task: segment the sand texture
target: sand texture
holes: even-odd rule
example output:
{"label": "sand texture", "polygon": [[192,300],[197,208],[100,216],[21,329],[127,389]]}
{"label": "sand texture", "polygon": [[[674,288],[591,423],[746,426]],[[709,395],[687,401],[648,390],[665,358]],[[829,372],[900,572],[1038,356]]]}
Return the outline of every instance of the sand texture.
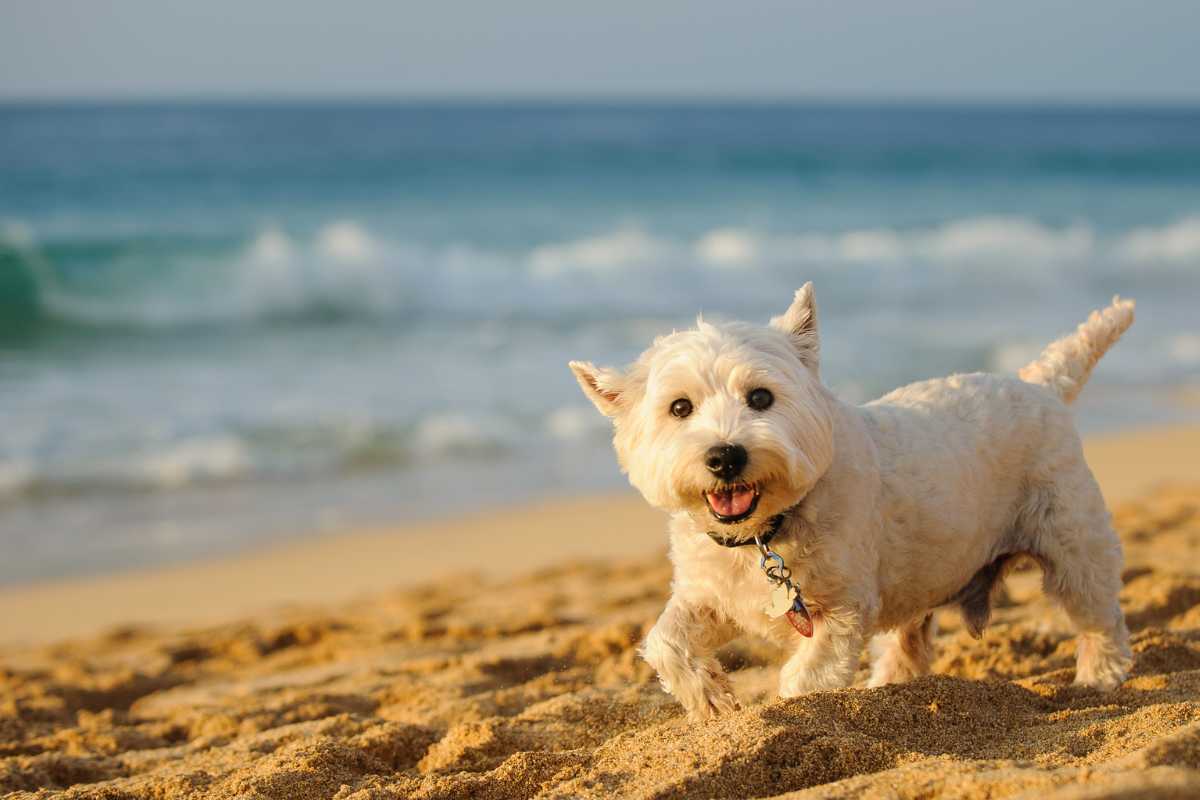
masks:
{"label": "sand texture", "polygon": [[15,798],[316,798],[723,797],[1064,798],[1200,797],[1200,484],[1160,488],[1117,506],[1113,515],[1128,550],[1123,601],[1137,658],[1133,676],[1118,692],[1103,694],[1071,686],[1074,644],[1063,617],[1041,597],[1035,566],[1012,574],[992,625],[981,642],[969,638],[954,614],[942,613],[935,676],[881,690],[857,688],[780,701],[772,696],[779,654],[753,641],[741,639],[721,651],[745,710],[705,723],[689,721],[634,651],[666,598],[670,570],[661,556],[564,564],[515,578],[444,580],[317,610],[278,613],[206,628],[157,630],[129,627],[50,646],[0,651],[0,795]]}

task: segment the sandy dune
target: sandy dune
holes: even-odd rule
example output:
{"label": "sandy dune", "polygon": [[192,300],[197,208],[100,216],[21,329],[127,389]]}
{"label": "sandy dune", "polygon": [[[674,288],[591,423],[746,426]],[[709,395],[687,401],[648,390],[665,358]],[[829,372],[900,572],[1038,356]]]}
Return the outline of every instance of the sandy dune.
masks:
{"label": "sandy dune", "polygon": [[[0,794],[16,798],[299,798],[736,797],[1053,798],[1200,797],[1200,480],[1135,491],[1141,471],[1113,512],[1128,553],[1123,599],[1138,660],[1131,680],[1111,695],[1071,687],[1073,643],[1062,616],[1040,597],[1035,567],[1013,574],[993,624],[980,642],[968,637],[954,614],[942,614],[937,675],[902,686],[829,692],[781,702],[772,695],[779,654],[747,639],[723,649],[745,710],[707,723],[691,722],[661,690],[634,649],[665,600],[670,570],[654,547],[622,557],[610,552],[513,576],[511,570],[434,581],[307,609],[257,613],[241,621],[201,626],[121,627],[90,638],[0,651]],[[1098,473],[1160,461],[1186,476],[1189,439],[1127,438]]]}

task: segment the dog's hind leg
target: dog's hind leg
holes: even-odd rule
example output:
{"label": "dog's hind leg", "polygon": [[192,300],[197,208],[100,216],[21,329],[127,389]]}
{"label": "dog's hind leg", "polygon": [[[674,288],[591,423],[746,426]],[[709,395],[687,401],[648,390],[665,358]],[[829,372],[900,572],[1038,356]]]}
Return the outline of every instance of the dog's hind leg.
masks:
{"label": "dog's hind leg", "polygon": [[869,686],[876,687],[891,683],[903,682],[929,673],[934,652],[932,640],[936,632],[936,623],[932,614],[927,614],[922,618],[891,632],[875,637],[871,643],[873,659]]}
{"label": "dog's hind leg", "polygon": [[1121,583],[1122,555],[1120,542],[1112,526],[1101,495],[1090,473],[1080,459],[1079,469],[1065,472],[1056,482],[1041,526],[1036,535],[1033,552],[1043,567],[1043,590],[1063,606],[1078,633],[1075,683],[1105,690],[1113,689],[1124,680],[1133,662],[1128,632],[1118,600]]}

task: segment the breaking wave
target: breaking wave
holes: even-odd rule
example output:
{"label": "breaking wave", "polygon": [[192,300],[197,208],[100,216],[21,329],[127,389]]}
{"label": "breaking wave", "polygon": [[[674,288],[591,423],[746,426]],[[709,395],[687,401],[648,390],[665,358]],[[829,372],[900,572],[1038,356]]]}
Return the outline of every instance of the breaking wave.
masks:
{"label": "breaking wave", "polygon": [[[519,248],[487,250],[471,245],[433,245],[387,240],[354,221],[335,221],[304,237],[268,227],[242,243],[178,239],[141,239],[37,242],[31,231],[10,224],[0,229],[0,334],[52,325],[97,328],[161,328],[235,324],[277,320],[402,319],[431,315],[503,320],[515,316],[550,317],[588,312],[626,315],[701,305],[729,270],[754,270],[788,284],[802,277],[855,268],[872,268],[915,277],[932,270],[964,276],[995,273],[1035,275],[1082,268],[1093,271],[1173,269],[1200,265],[1200,215],[1106,236],[1084,221],[1055,227],[1026,217],[969,217],[922,229],[866,228],[832,232],[773,232],[721,226],[692,237],[671,237],[628,226],[586,237]],[[679,274],[693,275],[697,281],[677,281]]]}
{"label": "breaking wave", "polygon": [[187,486],[228,482],[246,476],[254,470],[251,453],[246,443],[231,435],[217,435],[209,437],[187,438],[122,456],[110,455],[61,463],[32,456],[0,463],[0,497],[21,495],[48,496],[115,491],[137,491],[168,490]]}
{"label": "breaking wave", "polygon": [[1200,264],[1200,215],[1186,218],[1162,227],[1148,227],[1138,228],[1122,237],[1117,244],[1116,251],[1119,257],[1128,262],[1139,265],[1169,264],[1183,266]]}
{"label": "breaking wave", "polygon": [[188,326],[288,317],[353,315],[400,309],[419,263],[405,263],[406,253],[394,248],[384,255],[376,241],[361,227],[351,222],[336,222],[321,229],[310,240],[298,241],[277,228],[265,229],[244,245],[177,239],[135,239],[112,241],[52,242],[39,246],[28,233],[12,225],[0,234],[0,283],[9,319],[32,323],[59,323],[93,327],[151,327]]}
{"label": "breaking wave", "polygon": [[12,453],[0,462],[0,505],[7,499],[105,493],[145,493],[250,481],[286,481],[331,474],[428,466],[429,462],[486,459],[502,456],[523,448],[537,448],[587,437],[604,442],[607,425],[589,406],[560,407],[544,420],[513,416],[453,412],[429,414],[404,425],[368,423],[335,427],[315,425],[288,429],[260,429],[191,436],[159,441],[152,436],[89,456],[76,453],[66,462],[50,454]]}

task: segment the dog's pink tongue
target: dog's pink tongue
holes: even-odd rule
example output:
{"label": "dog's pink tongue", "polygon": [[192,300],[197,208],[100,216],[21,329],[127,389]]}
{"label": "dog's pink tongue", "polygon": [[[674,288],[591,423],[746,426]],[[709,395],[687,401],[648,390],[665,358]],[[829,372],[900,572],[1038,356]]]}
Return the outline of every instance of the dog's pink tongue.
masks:
{"label": "dog's pink tongue", "polygon": [[742,488],[735,490],[724,490],[706,493],[707,499],[712,509],[721,516],[738,516],[745,513],[751,506],[754,495],[752,489]]}

